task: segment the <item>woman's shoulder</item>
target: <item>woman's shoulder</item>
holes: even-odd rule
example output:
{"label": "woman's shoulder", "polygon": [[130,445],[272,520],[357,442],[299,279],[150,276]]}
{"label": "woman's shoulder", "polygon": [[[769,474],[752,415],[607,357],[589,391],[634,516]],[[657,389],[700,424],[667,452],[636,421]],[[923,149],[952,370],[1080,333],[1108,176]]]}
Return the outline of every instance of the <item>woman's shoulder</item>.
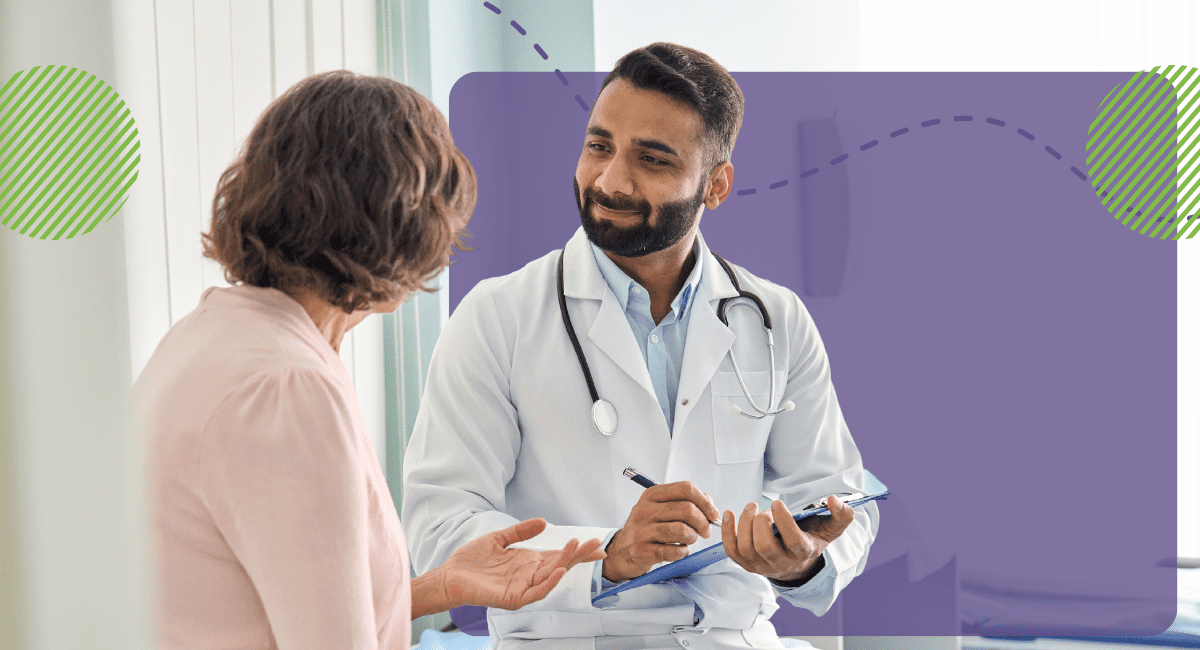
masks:
{"label": "woman's shoulder", "polygon": [[199,423],[207,420],[222,403],[261,386],[287,379],[308,379],[300,385],[319,388],[318,383],[326,384],[340,396],[346,392],[349,381],[344,365],[313,325],[299,320],[305,314],[269,309],[270,303],[248,302],[221,290],[211,290],[196,309],[173,326],[157,347],[135,384],[134,399],[139,413],[150,415],[159,413],[177,422]]}

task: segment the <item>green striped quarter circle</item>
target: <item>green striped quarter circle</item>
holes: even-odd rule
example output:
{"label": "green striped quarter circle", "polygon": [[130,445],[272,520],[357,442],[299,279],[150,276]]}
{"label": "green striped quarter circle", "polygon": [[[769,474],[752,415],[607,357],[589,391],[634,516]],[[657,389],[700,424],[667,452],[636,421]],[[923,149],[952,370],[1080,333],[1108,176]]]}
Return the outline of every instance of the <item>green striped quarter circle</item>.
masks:
{"label": "green striped quarter circle", "polygon": [[1086,161],[1092,186],[1110,213],[1123,224],[1140,233],[1159,239],[1192,238],[1200,229],[1200,135],[1197,131],[1200,119],[1200,71],[1193,67],[1168,65],[1137,73],[1111,90],[1100,105],[1098,114],[1089,126]]}
{"label": "green striped quarter circle", "polygon": [[68,239],[91,231],[99,224],[108,220],[122,207],[138,174],[140,140],[132,115],[115,91],[98,77],[80,69],[53,65],[36,67],[13,74],[0,89],[0,223],[14,231],[37,239]]}

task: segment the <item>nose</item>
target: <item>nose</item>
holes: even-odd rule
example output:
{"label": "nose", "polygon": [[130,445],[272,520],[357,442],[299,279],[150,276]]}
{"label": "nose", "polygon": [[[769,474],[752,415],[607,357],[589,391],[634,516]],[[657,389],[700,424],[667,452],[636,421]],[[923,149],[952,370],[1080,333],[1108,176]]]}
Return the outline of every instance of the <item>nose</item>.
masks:
{"label": "nose", "polygon": [[629,165],[622,156],[612,156],[605,164],[595,181],[594,185],[607,195],[612,196],[619,194],[631,197],[634,193],[634,184]]}

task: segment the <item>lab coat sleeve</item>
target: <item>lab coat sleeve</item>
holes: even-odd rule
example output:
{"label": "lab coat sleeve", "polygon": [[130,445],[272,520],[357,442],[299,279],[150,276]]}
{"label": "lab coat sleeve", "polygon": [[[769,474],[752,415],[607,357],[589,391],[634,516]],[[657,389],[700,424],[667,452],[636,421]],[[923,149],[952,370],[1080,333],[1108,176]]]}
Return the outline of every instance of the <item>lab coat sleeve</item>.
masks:
{"label": "lab coat sleeve", "polygon": [[[375,648],[378,642],[369,550],[368,489],[360,450],[356,447],[352,406],[331,379],[314,370],[288,369],[257,379],[229,394],[208,422],[196,462],[199,492],[221,533],[252,582],[268,619],[272,635],[280,649]],[[407,615],[408,595],[396,604],[405,612],[383,613],[389,616]]]}
{"label": "lab coat sleeve", "polygon": [[[764,492],[777,495],[794,512],[827,495],[862,491],[863,466],[861,457],[843,417],[832,381],[828,357],[813,320],[797,297],[789,292],[791,300],[787,315],[789,330],[789,373],[784,399],[795,402],[795,409],[776,416],[768,443],[765,461]],[[839,592],[865,568],[869,549],[878,531],[878,507],[874,501],[855,508],[855,520],[825,551],[826,567],[801,587],[777,592],[795,605],[821,614],[828,610]]]}
{"label": "lab coat sleeve", "polygon": [[[496,309],[490,289],[491,281],[483,281],[462,300],[440,336],[434,350],[418,417],[405,456],[401,513],[415,571],[420,574],[439,566],[460,546],[483,535],[514,524],[518,520],[506,513],[505,489],[514,474],[521,443],[517,414],[509,393],[513,343]],[[584,563],[572,568],[546,599],[527,607],[570,610],[589,609],[594,563]],[[518,546],[538,550],[560,549],[571,539],[606,538],[612,529],[561,525],[551,523],[542,534]]]}

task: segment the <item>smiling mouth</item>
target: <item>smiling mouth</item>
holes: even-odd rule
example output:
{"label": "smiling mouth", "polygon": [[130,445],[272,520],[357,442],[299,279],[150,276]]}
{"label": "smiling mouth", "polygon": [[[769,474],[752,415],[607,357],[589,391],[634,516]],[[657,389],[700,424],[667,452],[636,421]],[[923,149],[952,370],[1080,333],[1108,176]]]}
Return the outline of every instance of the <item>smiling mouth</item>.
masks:
{"label": "smiling mouth", "polygon": [[594,204],[594,208],[598,208],[610,214],[621,216],[641,216],[642,212],[639,210],[626,211],[618,210],[614,210],[598,204]]}

